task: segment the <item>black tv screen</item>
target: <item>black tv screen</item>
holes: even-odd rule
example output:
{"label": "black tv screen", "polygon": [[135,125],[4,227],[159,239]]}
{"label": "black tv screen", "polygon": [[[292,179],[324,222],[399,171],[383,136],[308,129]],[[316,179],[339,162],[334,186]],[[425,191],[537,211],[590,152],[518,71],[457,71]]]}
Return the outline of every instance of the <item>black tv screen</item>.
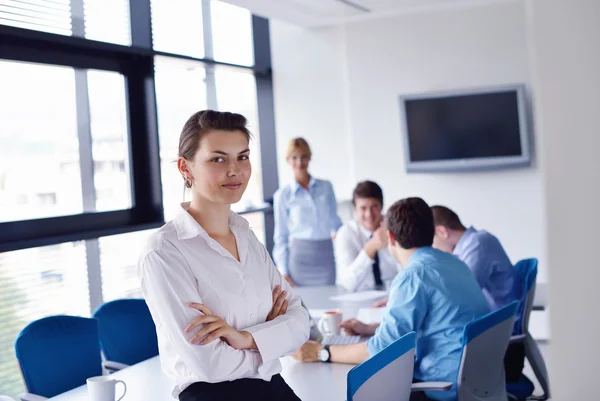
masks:
{"label": "black tv screen", "polygon": [[522,87],[494,91],[407,98],[402,98],[405,115],[406,137],[408,169],[413,171],[487,168],[529,163],[529,159]]}

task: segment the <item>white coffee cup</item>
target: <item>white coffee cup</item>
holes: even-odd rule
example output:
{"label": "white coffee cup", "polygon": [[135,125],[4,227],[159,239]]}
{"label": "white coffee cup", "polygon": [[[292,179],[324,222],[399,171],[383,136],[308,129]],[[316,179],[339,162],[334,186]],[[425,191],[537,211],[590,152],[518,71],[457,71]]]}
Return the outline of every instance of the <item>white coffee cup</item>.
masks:
{"label": "white coffee cup", "polygon": [[[110,376],[98,376],[87,379],[87,385],[90,401],[119,401],[125,396],[127,389],[125,382],[117,380]],[[116,400],[115,399],[115,389],[117,383],[121,383],[124,387],[122,395]]]}
{"label": "white coffee cup", "polygon": [[341,331],[340,325],[342,322],[342,313],[338,311],[326,311],[318,322],[318,327],[319,331],[323,334],[334,334],[339,335]]}

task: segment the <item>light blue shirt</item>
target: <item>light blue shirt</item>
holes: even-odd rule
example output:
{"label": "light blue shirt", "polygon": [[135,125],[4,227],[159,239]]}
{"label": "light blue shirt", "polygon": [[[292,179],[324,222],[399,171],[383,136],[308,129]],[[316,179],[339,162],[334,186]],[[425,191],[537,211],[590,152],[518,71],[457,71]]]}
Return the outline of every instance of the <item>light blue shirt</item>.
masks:
{"label": "light blue shirt", "polygon": [[485,231],[479,231],[471,227],[463,233],[453,252],[456,257],[465,262],[474,275],[485,296],[492,311],[496,310],[515,300],[521,299],[523,285],[502,246],[496,237]]}
{"label": "light blue shirt", "polygon": [[314,240],[330,239],[332,234],[343,224],[337,214],[337,204],[332,185],[329,181],[310,178],[308,191],[296,181],[278,190],[274,196],[274,240],[273,259],[282,274],[287,274],[289,257],[289,240],[292,238]]}
{"label": "light blue shirt", "polygon": [[456,383],[451,392],[428,392],[427,397],[437,400],[456,400],[456,384],[461,355],[463,331],[466,325],[475,319],[489,312],[487,303],[471,272],[465,264],[452,255],[429,247],[425,247],[417,250],[411,257],[405,269],[399,272],[392,284],[388,304],[381,323],[373,337],[368,340],[367,347],[370,355],[374,355],[408,332],[415,331],[417,336],[415,354],[414,378],[423,381],[443,381]]}

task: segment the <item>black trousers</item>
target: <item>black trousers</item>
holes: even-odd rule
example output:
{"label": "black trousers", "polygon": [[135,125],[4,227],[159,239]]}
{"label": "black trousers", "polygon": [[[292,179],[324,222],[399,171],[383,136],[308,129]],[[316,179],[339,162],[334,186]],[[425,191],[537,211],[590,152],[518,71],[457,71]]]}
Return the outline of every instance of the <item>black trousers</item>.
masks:
{"label": "black trousers", "polygon": [[524,367],[525,355],[525,348],[523,342],[517,343],[509,344],[507,351],[504,358],[504,363],[506,379],[507,382],[518,382],[522,373]]}
{"label": "black trousers", "polygon": [[272,377],[270,382],[259,379],[240,379],[232,381],[214,383],[198,382],[191,385],[184,390],[179,396],[179,401],[233,401],[237,400],[286,401],[300,401],[300,400],[279,374]]}

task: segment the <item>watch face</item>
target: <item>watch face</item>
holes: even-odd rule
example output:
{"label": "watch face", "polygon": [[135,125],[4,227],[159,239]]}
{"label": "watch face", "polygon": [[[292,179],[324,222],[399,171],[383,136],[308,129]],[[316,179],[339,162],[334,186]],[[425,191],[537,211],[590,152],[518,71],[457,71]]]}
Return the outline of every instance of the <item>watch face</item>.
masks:
{"label": "watch face", "polygon": [[321,349],[318,354],[319,361],[326,362],[329,360],[329,351],[325,349]]}

